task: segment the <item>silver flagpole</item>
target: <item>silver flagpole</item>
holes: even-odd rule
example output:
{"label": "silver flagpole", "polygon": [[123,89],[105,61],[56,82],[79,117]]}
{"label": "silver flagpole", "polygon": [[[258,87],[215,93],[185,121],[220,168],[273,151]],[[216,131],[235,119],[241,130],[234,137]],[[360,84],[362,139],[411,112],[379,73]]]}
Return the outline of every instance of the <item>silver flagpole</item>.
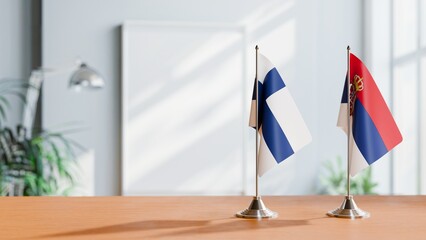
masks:
{"label": "silver flagpole", "polygon": [[350,120],[351,114],[351,97],[350,88],[351,84],[350,81],[351,77],[350,72],[350,47],[348,44],[347,49],[347,97],[348,101],[347,114],[347,127],[348,125],[347,134],[347,197],[351,196],[350,195],[350,165],[351,167],[350,160],[350,135],[352,134],[351,129],[352,131],[351,124],[351,118]]}
{"label": "silver flagpole", "polygon": [[259,179],[259,155],[258,157],[259,149],[259,129],[258,108],[259,110],[258,101],[259,96],[258,91],[258,52],[259,48],[257,44],[255,48],[256,52],[256,56],[255,85],[255,92],[256,96],[255,100],[256,104],[256,145],[255,143],[256,149],[256,184],[255,195],[249,207],[246,209],[237,213],[236,216],[242,218],[255,218],[259,219],[264,218],[274,218],[278,216],[278,214],[268,209],[263,202],[259,194],[259,189],[258,185]]}
{"label": "silver flagpole", "polygon": [[369,218],[370,214],[358,208],[353,197],[350,193],[350,172],[351,162],[350,153],[351,155],[350,148],[350,139],[352,134],[351,119],[351,106],[353,111],[355,107],[351,105],[351,91],[350,93],[351,88],[350,57],[350,46],[347,46],[347,107],[347,193],[344,200],[339,208],[337,208],[326,213],[328,216],[344,218],[349,218],[353,219],[360,218]]}
{"label": "silver flagpole", "polygon": [[259,155],[258,157],[259,148],[258,143],[259,145],[259,127],[258,108],[259,110],[258,99],[259,96],[258,91],[258,52],[259,48],[257,44],[255,48],[256,52],[256,64],[255,69],[255,81],[256,107],[256,145],[255,143],[256,149],[256,190],[255,195],[256,193],[256,198],[259,198],[258,186],[259,178],[258,169],[259,171]]}

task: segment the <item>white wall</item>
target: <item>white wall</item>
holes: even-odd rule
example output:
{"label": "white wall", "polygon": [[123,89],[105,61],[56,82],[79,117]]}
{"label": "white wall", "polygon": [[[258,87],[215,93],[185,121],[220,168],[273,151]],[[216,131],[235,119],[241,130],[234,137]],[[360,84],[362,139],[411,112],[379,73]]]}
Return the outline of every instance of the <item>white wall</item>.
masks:
{"label": "white wall", "polygon": [[379,183],[378,192],[382,194],[410,195],[417,194],[424,194],[426,189],[426,168],[422,161],[426,148],[424,120],[426,115],[424,109],[426,99],[423,93],[425,89],[426,66],[422,64],[422,58],[426,59],[425,45],[421,41],[425,41],[426,25],[421,23],[426,2],[421,0],[405,1],[395,1],[379,0],[366,2],[366,31],[365,35],[366,41],[367,64],[371,66],[370,70],[386,101],[403,136],[403,141],[394,149],[382,159],[373,165],[374,180]]}
{"label": "white wall", "polygon": [[[391,66],[390,62],[391,56],[391,44],[390,21],[391,1],[382,0],[367,2],[365,6],[366,12],[365,16],[366,22],[365,26],[366,26],[364,37],[365,37],[365,62],[368,66],[372,66],[369,69],[374,77],[386,102],[389,103],[389,107],[393,110],[391,104],[392,95],[391,90]],[[391,166],[391,156],[393,152],[387,154],[379,161],[372,165],[373,169],[373,176],[375,181],[379,183],[377,190],[379,194],[392,194],[393,192],[391,183],[393,180],[391,174],[392,169]]]}
{"label": "white wall", "polygon": [[[66,74],[44,82],[43,111],[42,115],[44,128],[76,120],[84,122],[90,128],[86,131],[76,134],[74,138],[95,153],[95,195],[114,195],[120,193],[120,78],[121,74],[120,65],[120,25],[126,20],[179,21],[194,21],[241,24],[247,26],[249,37],[248,45],[253,47],[257,44],[261,45],[262,52],[272,60],[282,74],[294,97],[313,135],[313,142],[294,157],[286,161],[261,179],[261,194],[313,194],[318,183],[318,176],[323,160],[332,159],[337,155],[344,156],[345,148],[345,135],[335,127],[346,66],[346,47],[349,43],[354,51],[362,58],[362,1],[316,0],[285,1],[271,0],[229,1],[225,0],[213,1],[182,0],[178,1],[96,0],[44,0],[43,5],[43,62],[45,66],[62,66],[71,64],[78,55],[101,72],[106,80],[106,88],[98,92],[83,92],[78,95],[66,89],[67,83]],[[254,76],[254,50],[248,56],[248,67],[253,70],[249,76]],[[253,189],[253,182],[250,178],[247,189]],[[250,139],[254,138],[253,132],[247,129]],[[254,156],[251,151],[247,156]],[[253,77],[246,80],[251,82]]]}
{"label": "white wall", "polygon": [[[29,0],[1,0],[0,5],[0,79],[7,79],[26,80],[29,76],[31,69],[31,5]],[[6,125],[14,128],[17,123],[20,123],[22,112],[22,103],[16,98],[10,98],[12,104],[11,108],[8,112],[8,119]]]}

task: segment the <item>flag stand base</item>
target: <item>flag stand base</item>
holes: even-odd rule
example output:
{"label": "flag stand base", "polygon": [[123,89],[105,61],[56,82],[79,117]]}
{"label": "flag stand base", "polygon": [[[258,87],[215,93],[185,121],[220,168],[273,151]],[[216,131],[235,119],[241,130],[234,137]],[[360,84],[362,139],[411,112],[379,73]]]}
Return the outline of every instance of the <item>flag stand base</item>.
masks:
{"label": "flag stand base", "polygon": [[249,207],[246,209],[237,213],[235,217],[244,218],[254,218],[258,219],[267,218],[275,218],[279,215],[277,213],[272,211],[267,208],[263,202],[260,197],[253,197],[253,199]]}
{"label": "flag stand base", "polygon": [[357,207],[352,195],[348,195],[350,196],[345,196],[345,198],[343,202],[340,207],[334,210],[327,212],[327,215],[331,217],[348,218],[352,219],[361,218],[367,218],[371,215],[369,213],[364,211]]}

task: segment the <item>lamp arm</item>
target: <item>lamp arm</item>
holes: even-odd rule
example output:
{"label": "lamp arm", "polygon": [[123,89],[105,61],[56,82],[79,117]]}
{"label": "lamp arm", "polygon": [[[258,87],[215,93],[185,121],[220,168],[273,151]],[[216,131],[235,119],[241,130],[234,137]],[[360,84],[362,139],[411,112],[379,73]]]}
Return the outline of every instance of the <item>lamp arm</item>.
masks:
{"label": "lamp arm", "polygon": [[71,77],[70,81],[70,85],[74,88],[81,87],[81,86],[86,87],[97,89],[104,87],[104,80],[96,71],[80,61],[78,59],[73,67],[68,67],[52,69],[51,68],[41,67],[32,71],[29,80],[29,82],[32,87],[27,90],[26,101],[23,111],[23,125],[27,130],[27,137],[31,137],[34,123],[35,116],[37,111],[37,104],[39,100],[40,90],[43,82],[47,77],[58,74],[75,69],[76,70]]}
{"label": "lamp arm", "polygon": [[41,77],[43,78],[52,76],[65,73],[66,72],[70,71],[79,67],[82,63],[82,61],[80,60],[76,60],[75,64],[71,66],[71,65],[59,68],[41,67],[40,67],[36,69],[31,72],[31,75],[36,74],[43,76]]}
{"label": "lamp arm", "polygon": [[36,114],[38,101],[42,82],[44,78],[43,78],[41,74],[38,74],[35,69],[34,72],[33,70],[29,79],[29,83],[31,87],[27,89],[26,98],[26,100],[23,111],[23,116],[22,125],[25,127],[26,131],[27,137],[31,137],[32,135],[32,131],[34,123],[34,119]]}
{"label": "lamp arm", "polygon": [[37,107],[39,99],[41,87],[43,82],[45,78],[63,73],[74,69],[82,63],[81,60],[76,60],[76,62],[73,66],[69,66],[58,68],[54,68],[40,67],[32,71],[29,79],[29,83],[31,87],[27,90],[26,98],[26,102],[23,111],[23,117],[22,124],[26,129],[27,137],[31,137],[34,123],[35,116],[37,111]]}

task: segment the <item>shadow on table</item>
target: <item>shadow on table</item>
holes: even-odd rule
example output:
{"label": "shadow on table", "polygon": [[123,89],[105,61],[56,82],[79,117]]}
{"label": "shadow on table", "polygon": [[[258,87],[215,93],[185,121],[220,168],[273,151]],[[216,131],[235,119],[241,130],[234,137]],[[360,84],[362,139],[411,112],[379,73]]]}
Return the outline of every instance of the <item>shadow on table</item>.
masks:
{"label": "shadow on table", "polygon": [[258,220],[238,219],[234,219],[236,220],[231,222],[226,222],[215,224],[207,224],[203,226],[196,228],[186,229],[181,231],[177,231],[156,235],[154,237],[179,236],[190,235],[195,233],[200,234],[206,234],[222,232],[233,232],[258,229],[278,228],[293,227],[298,226],[309,225],[309,220]]}
{"label": "shadow on table", "polygon": [[198,220],[194,221],[184,220],[147,220],[145,221],[140,221],[121,224],[105,226],[103,227],[83,229],[84,230],[71,231],[59,233],[40,236],[37,238],[51,238],[88,235],[105,234],[119,233],[137,231],[143,231],[161,229],[168,229],[190,227],[194,227],[206,225],[210,221],[202,221]]}
{"label": "shadow on table", "polygon": [[[280,220],[276,219],[259,221],[260,220],[254,220],[240,219],[232,218],[235,220],[230,222],[229,219],[211,220],[150,220],[126,223],[95,228],[90,228],[81,230],[58,233],[40,236],[38,238],[42,239],[47,238],[70,237],[95,235],[98,234],[109,234],[142,231],[149,231],[161,229],[167,229],[190,228],[156,235],[156,237],[175,236],[184,236],[184,235],[197,233],[206,234],[218,232],[232,232],[241,231],[249,229],[280,228],[307,225],[309,224],[309,220]],[[227,222],[214,223],[216,222],[225,220]]]}

